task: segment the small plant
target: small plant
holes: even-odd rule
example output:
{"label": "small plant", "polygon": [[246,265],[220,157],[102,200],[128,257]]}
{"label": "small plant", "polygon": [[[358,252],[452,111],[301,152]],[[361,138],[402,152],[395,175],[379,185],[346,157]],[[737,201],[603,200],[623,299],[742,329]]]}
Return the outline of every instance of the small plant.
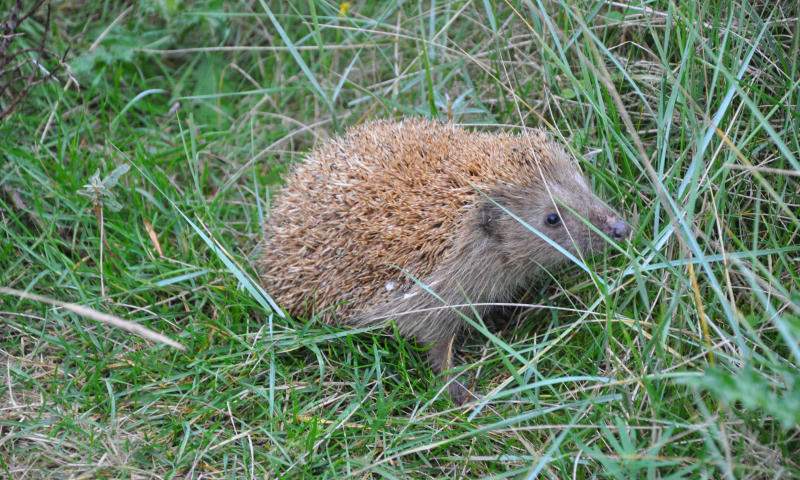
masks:
{"label": "small plant", "polygon": [[99,220],[102,213],[102,207],[105,206],[110,210],[116,212],[120,211],[122,206],[116,199],[115,195],[111,189],[117,185],[120,177],[129,171],[130,165],[126,163],[119,166],[108,175],[101,180],[99,173],[99,168],[89,179],[89,183],[85,184],[83,189],[76,192],[91,199],[94,207],[95,214]]}
{"label": "small plant", "polygon": [[76,192],[91,199],[93,206],[93,210],[98,222],[98,227],[100,231],[101,242],[100,251],[100,267],[101,295],[105,296],[104,280],[103,275],[103,246],[108,246],[104,236],[103,219],[103,206],[114,212],[120,211],[122,206],[117,200],[112,188],[116,186],[120,177],[126,173],[130,169],[130,165],[126,163],[117,167],[101,181],[99,169],[89,178],[89,183],[85,184],[83,189]]}

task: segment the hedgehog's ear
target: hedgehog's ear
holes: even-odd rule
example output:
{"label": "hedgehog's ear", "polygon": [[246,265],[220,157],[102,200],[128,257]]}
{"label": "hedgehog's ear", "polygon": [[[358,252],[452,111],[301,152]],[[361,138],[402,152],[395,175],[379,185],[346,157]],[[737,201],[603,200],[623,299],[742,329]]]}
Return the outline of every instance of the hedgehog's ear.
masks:
{"label": "hedgehog's ear", "polygon": [[477,222],[480,227],[482,232],[488,237],[499,237],[498,228],[498,221],[507,214],[500,205],[506,208],[509,208],[509,200],[508,196],[499,192],[488,194],[489,198],[483,197],[478,205],[476,210],[477,218]]}

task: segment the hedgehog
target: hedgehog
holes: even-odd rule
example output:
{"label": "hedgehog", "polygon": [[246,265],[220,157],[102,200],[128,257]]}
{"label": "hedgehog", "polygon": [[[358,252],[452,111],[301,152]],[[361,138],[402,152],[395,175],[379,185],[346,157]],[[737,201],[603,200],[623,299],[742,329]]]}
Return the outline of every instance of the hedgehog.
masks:
{"label": "hedgehog", "polygon": [[283,185],[268,213],[257,263],[263,285],[292,316],[314,316],[324,322],[354,328],[394,324],[398,332],[425,347],[432,371],[443,376],[452,400],[460,405],[472,394],[463,384],[449,376],[453,348],[471,324],[464,317],[491,316],[493,304],[510,302],[541,275],[571,262],[553,243],[575,256],[587,256],[606,247],[608,239],[622,242],[629,234],[630,226],[596,196],[573,159],[541,129],[524,129],[518,133],[473,133],[459,126],[410,117],[401,121],[375,121],[352,128],[345,135],[320,144],[285,176]]}

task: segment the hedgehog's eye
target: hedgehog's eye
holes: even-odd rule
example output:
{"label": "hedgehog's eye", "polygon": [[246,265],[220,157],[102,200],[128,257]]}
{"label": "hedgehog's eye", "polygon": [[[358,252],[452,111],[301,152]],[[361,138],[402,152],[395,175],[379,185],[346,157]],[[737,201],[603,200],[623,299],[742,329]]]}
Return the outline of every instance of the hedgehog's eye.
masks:
{"label": "hedgehog's eye", "polygon": [[550,226],[556,226],[560,224],[561,220],[561,219],[558,214],[552,213],[545,218],[546,223]]}

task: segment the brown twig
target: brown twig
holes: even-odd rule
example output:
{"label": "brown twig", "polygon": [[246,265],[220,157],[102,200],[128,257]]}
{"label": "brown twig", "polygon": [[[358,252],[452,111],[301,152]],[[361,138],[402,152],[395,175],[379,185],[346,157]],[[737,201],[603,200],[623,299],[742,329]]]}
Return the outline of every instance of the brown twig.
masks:
{"label": "brown twig", "polygon": [[[32,16],[35,12],[45,4],[45,0],[38,0],[27,12],[20,16],[22,9],[22,0],[17,0],[9,11],[6,22],[0,23],[0,95],[8,94],[9,100],[4,109],[0,111],[0,121],[14,110],[26,96],[30,89],[55,77],[62,70],[70,71],[64,62],[64,57],[45,47],[50,29],[51,14],[49,5],[47,5],[43,32],[37,48],[27,48],[12,52],[13,41],[24,34],[17,31],[21,23]],[[50,59],[55,59],[55,65],[49,69],[44,67],[43,63]],[[26,76],[20,72],[26,67],[30,67],[30,71]],[[31,53],[37,54],[34,59],[28,57]]]}

